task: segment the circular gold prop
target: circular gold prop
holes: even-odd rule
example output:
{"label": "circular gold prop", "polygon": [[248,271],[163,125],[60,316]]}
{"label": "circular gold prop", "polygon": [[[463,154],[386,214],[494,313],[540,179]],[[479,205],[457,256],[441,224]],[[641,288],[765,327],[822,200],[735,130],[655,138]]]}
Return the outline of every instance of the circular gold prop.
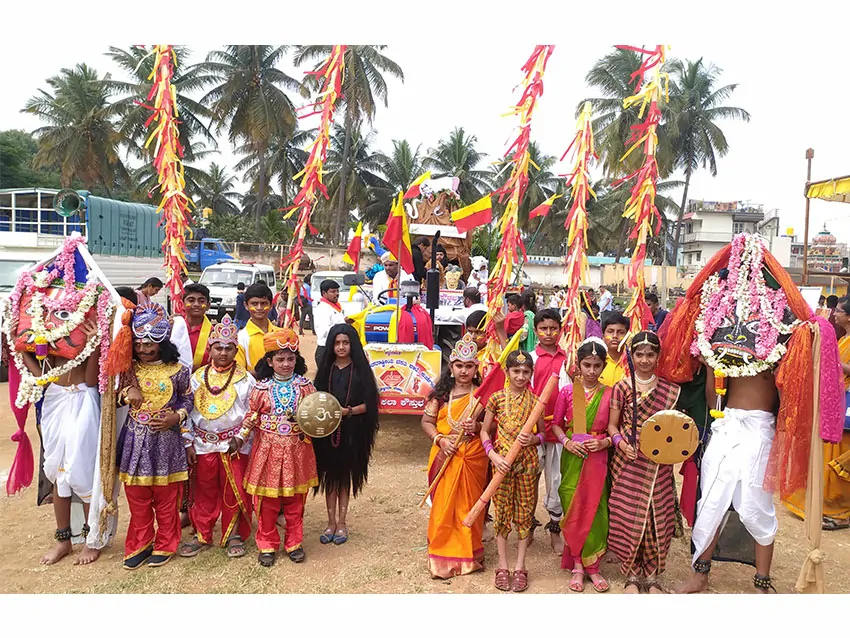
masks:
{"label": "circular gold prop", "polygon": [[699,432],[693,419],[685,414],[675,410],[666,410],[658,412],[647,420],[641,429],[640,440],[640,449],[644,456],[659,464],[671,465],[685,461],[695,452],[699,442]]}
{"label": "circular gold prop", "polygon": [[341,407],[338,401],[332,394],[325,392],[316,392],[309,395],[300,401],[296,416],[296,420],[298,425],[304,433],[313,438],[321,438],[329,436],[339,427],[342,417]]}

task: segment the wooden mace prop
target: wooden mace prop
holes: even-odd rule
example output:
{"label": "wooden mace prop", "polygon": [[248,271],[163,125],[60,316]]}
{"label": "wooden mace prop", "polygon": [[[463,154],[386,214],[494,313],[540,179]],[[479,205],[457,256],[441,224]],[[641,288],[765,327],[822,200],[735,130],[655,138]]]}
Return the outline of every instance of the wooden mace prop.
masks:
{"label": "wooden mace prop", "polygon": [[[530,415],[523,427],[521,433],[531,434],[534,427],[542,415],[551,396],[557,387],[561,371],[554,371],[547,382]],[[471,527],[484,510],[486,506],[498,489],[505,475],[502,471],[496,471],[490,483],[482,495],[472,508],[463,521],[464,526]],[[523,445],[516,440],[509,451],[505,458],[507,462],[513,464]]]}

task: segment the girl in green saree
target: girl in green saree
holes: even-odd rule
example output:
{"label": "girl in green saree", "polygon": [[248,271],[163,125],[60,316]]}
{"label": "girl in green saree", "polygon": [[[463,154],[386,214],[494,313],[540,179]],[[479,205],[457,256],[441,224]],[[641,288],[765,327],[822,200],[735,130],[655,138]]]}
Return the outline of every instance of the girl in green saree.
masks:
{"label": "girl in green saree", "polygon": [[[590,337],[580,344],[577,354],[579,384],[563,388],[560,392],[552,422],[552,431],[564,447],[561,457],[561,471],[562,479],[559,492],[564,514],[561,524],[565,544],[562,556],[562,568],[571,570],[572,576],[569,586],[572,591],[582,592],[586,575],[597,592],[607,591],[610,585],[599,573],[600,562],[607,549],[608,523],[608,489],[607,480],[608,450],[612,444],[607,434],[611,389],[598,382],[605,365],[607,349],[603,341],[597,337]],[[574,418],[574,404],[579,417]]]}

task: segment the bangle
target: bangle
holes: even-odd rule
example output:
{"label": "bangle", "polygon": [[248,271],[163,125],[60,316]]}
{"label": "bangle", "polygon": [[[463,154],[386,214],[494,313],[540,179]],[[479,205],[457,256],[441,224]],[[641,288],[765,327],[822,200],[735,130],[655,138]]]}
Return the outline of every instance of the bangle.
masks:
{"label": "bangle", "polygon": [[561,434],[561,435],[558,440],[562,445],[565,448],[569,440],[568,438],[565,434]]}
{"label": "bangle", "polygon": [[438,433],[434,436],[433,440],[433,444],[435,445],[439,445],[439,439],[444,438],[444,434]]}
{"label": "bangle", "polygon": [[618,447],[620,442],[624,439],[623,438],[621,434],[617,433],[612,438],[612,443],[614,447]]}
{"label": "bangle", "polygon": [[486,455],[489,455],[494,450],[494,446],[491,440],[488,439],[483,442],[483,445]]}
{"label": "bangle", "polygon": [[538,439],[540,445],[543,445],[545,440],[545,437],[543,433],[539,433],[536,435]]}

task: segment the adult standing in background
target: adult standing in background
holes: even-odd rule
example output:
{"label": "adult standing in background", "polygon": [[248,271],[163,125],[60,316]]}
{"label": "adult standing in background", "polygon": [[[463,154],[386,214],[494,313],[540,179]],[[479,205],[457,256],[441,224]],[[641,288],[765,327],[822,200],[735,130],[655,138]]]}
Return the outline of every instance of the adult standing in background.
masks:
{"label": "adult standing in background", "polygon": [[299,334],[303,336],[303,330],[306,317],[309,316],[311,328],[315,335],[315,327],[313,315],[312,294],[311,284],[312,274],[307,274],[305,277],[299,290],[298,302],[300,307]]}
{"label": "adult standing in background", "polygon": [[613,311],[614,307],[613,300],[613,295],[606,286],[600,286],[600,297],[599,302],[600,318],[605,313]]}
{"label": "adult standing in background", "polygon": [[332,327],[345,322],[345,316],[339,301],[339,285],[335,280],[327,279],[321,282],[320,291],[322,296],[314,311],[314,329],[317,339],[317,347],[315,355],[317,366],[321,362],[325,349],[328,336]]}
{"label": "adult standing in background", "polygon": [[661,326],[668,315],[668,311],[660,306],[659,300],[657,294],[648,291],[645,295],[645,299],[648,306],[653,317],[653,320],[648,327],[654,332],[658,332]]}
{"label": "adult standing in background", "polygon": [[156,296],[164,286],[163,282],[158,277],[149,277],[136,291],[137,301],[137,305],[141,305],[152,301],[152,297]]}
{"label": "adult standing in background", "polygon": [[240,330],[246,326],[250,318],[250,314],[245,303],[245,285],[242,281],[237,284],[237,294],[235,303],[236,307],[235,312],[235,323]]}

